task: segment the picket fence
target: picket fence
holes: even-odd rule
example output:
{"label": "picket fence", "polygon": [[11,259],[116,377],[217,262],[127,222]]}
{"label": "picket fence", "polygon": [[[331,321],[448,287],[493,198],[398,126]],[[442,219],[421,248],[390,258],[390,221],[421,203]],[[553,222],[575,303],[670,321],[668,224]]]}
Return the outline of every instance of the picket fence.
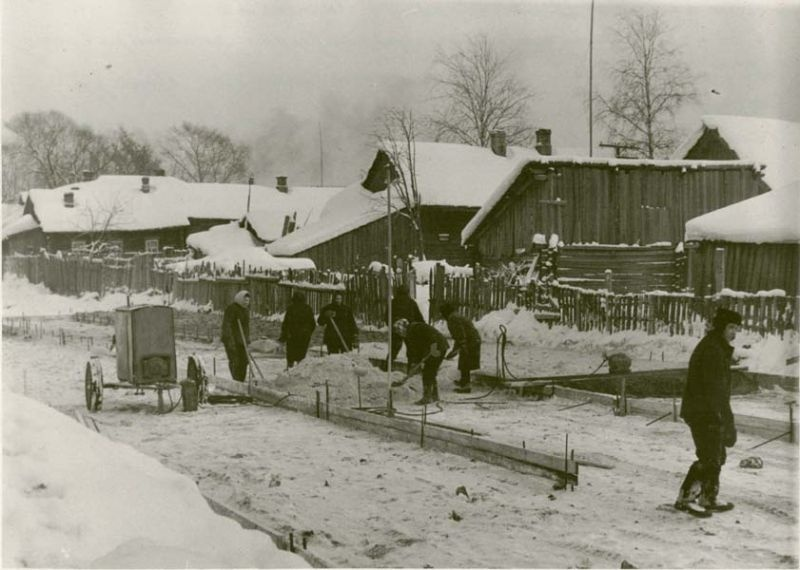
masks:
{"label": "picket fence", "polygon": [[[504,279],[479,270],[473,277],[459,277],[446,274],[442,266],[436,266],[428,278],[431,315],[436,316],[442,301],[453,303],[463,315],[475,320],[492,311],[505,308],[509,303],[532,310],[539,318],[586,331],[597,330],[610,333],[627,330],[639,330],[651,334],[697,334],[718,307],[732,308],[744,316],[743,328],[763,335],[772,334],[783,336],[789,330],[800,330],[800,297],[780,296],[695,296],[685,293],[663,293],[615,294],[566,286],[512,286]],[[251,292],[253,312],[268,315],[284,312],[294,291],[303,292],[315,313],[332,300],[334,293],[341,292],[359,320],[368,325],[383,326],[386,322],[386,301],[388,278],[387,273],[362,270],[347,274],[315,271],[251,274],[241,277],[226,275],[181,275],[173,271],[158,269],[152,255],[140,255],[127,258],[90,259],[78,256],[14,256],[4,259],[4,270],[26,278],[32,283],[43,283],[57,294],[78,295],[89,290],[102,294],[119,287],[131,293],[154,289],[169,293],[173,301],[184,300],[222,310],[238,291],[245,288]],[[413,297],[416,278],[413,270],[405,269],[396,274],[394,283],[407,286]]]}

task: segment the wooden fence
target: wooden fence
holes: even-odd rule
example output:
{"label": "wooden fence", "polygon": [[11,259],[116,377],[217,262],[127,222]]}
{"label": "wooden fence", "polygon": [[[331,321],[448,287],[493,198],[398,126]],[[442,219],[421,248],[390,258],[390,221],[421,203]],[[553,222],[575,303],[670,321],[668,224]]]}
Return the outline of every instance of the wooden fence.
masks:
{"label": "wooden fence", "polygon": [[[718,307],[732,308],[743,315],[743,328],[762,334],[783,334],[788,330],[800,330],[800,296],[695,296],[684,293],[643,293],[622,295],[565,286],[511,286],[505,279],[479,272],[473,277],[455,277],[446,274],[440,264],[431,273],[429,283],[430,315],[436,318],[441,302],[447,301],[456,305],[462,314],[476,321],[491,311],[505,308],[510,303],[532,310],[537,318],[556,321],[582,331],[597,330],[611,333],[624,330],[640,330],[650,334],[693,334],[700,330]],[[6,259],[5,269],[34,283],[43,283],[55,293],[73,295],[92,290],[102,295],[118,286],[132,293],[152,289],[171,293],[173,300],[186,300],[220,310],[230,303],[238,290],[248,289],[252,296],[252,311],[267,316],[285,311],[293,291],[303,292],[315,313],[332,300],[334,293],[341,292],[359,320],[368,325],[386,325],[387,272],[359,271],[349,275],[330,272],[290,272],[286,275],[274,274],[249,274],[243,277],[201,275],[193,277],[180,277],[176,272],[154,269],[152,256],[142,255],[126,259],[92,260],[75,256],[16,256]],[[396,274],[396,283],[406,285],[413,295],[415,279],[414,271],[405,269]]]}

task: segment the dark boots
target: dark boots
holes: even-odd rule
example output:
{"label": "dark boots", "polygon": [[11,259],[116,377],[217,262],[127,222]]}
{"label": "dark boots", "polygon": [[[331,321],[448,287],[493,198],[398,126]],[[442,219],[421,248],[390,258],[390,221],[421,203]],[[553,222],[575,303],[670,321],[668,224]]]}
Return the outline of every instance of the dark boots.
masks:
{"label": "dark boots", "polygon": [[438,385],[435,381],[427,383],[423,382],[423,394],[422,398],[414,403],[414,405],[424,405],[434,403],[439,401]]}
{"label": "dark boots", "polygon": [[470,388],[471,378],[470,371],[466,370],[461,370],[460,373],[461,375],[459,380],[455,382],[454,392],[459,393],[471,393],[471,386]]}

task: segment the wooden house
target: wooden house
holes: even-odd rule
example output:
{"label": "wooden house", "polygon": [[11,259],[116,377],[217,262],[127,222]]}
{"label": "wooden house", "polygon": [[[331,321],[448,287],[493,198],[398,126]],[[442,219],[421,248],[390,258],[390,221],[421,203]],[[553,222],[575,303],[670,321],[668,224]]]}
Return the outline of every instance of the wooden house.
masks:
{"label": "wooden house", "polygon": [[[425,258],[446,260],[449,264],[460,265],[468,260],[460,241],[460,232],[490,194],[510,177],[515,177],[524,163],[539,155],[535,150],[505,145],[501,134],[496,134],[494,149],[447,143],[415,142],[415,155],[416,182],[420,197]],[[333,269],[342,270],[366,265],[374,261],[385,262],[387,254],[387,166],[393,176],[410,176],[408,164],[395,164],[392,153],[384,148],[377,150],[365,179],[346,188],[326,205],[317,222],[306,226],[268,245],[269,252],[277,256],[299,256],[311,258],[319,269]],[[397,256],[419,255],[416,236],[392,185],[392,252]]]}
{"label": "wooden house", "polygon": [[798,295],[798,273],[800,269],[800,224],[798,216],[800,201],[800,123],[752,117],[722,116],[703,116],[700,128],[686,139],[674,156],[702,159],[746,159],[756,162],[763,173],[763,180],[771,190],[764,194],[689,220],[686,225],[685,239],[688,256],[688,284],[696,294],[711,294],[724,288],[747,292],[782,290],[791,295]]}
{"label": "wooden house", "polygon": [[682,241],[685,222],[695,216],[756,195],[766,190],[754,164],[738,161],[724,162],[670,161],[620,159],[573,159],[554,156],[530,161],[517,177],[493,194],[462,232],[462,241],[471,251],[474,260],[489,263],[512,258],[531,249],[534,236],[557,234],[564,244],[644,245],[667,242],[674,245]]}

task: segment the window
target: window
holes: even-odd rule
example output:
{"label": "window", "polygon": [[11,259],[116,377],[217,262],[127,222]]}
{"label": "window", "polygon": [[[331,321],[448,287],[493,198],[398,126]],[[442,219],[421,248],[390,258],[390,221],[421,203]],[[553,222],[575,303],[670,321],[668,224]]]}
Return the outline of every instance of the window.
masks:
{"label": "window", "polygon": [[157,253],[159,250],[159,239],[146,239],[145,242],[145,251],[149,253]]}
{"label": "window", "polygon": [[73,240],[71,243],[71,250],[74,251],[85,249],[88,243],[84,240]]}
{"label": "window", "polygon": [[438,240],[441,242],[446,242],[450,241],[450,234],[448,233],[439,233],[438,236]]}

